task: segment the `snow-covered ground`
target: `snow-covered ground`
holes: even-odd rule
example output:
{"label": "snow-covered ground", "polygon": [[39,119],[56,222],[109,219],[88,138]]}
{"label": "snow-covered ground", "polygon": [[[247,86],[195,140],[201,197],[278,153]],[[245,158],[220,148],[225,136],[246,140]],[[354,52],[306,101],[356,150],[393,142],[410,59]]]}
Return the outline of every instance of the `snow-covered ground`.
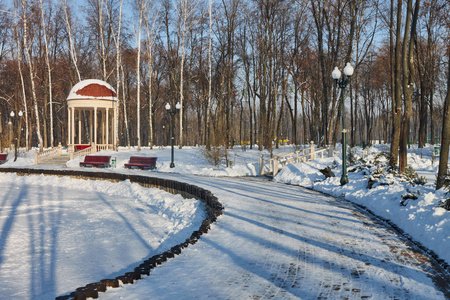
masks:
{"label": "snow-covered ground", "polygon": [[[128,182],[118,184],[65,178],[37,176],[22,177],[11,174],[0,174],[1,209],[0,214],[0,299],[46,299],[69,292],[75,288],[100,279],[121,275],[140,263],[142,259],[164,251],[188,237],[199,225],[205,214],[200,203],[153,189],[147,190]],[[367,175],[364,170],[349,173],[349,184],[342,187],[339,183],[341,164],[339,151],[335,151],[335,157],[320,159],[307,163],[289,165],[283,168],[273,181],[304,186],[361,204],[383,218],[389,219],[408,234],[450,263],[450,254],[446,250],[450,245],[450,213],[436,206],[446,198],[445,191],[434,191],[434,179],[438,163],[431,163],[431,149],[420,154],[417,150],[411,150],[408,163],[422,176],[427,176],[428,184],[412,186],[394,179],[392,185],[375,184],[371,190],[367,188]],[[170,168],[170,147],[150,149],[145,148],[140,152],[134,149],[120,148],[118,152],[106,151],[101,153],[117,158],[117,167],[103,170],[107,172],[118,172],[175,178],[188,181],[194,184],[210,186],[215,181],[178,174],[218,177],[256,176],[259,168],[259,151],[239,148],[230,151],[229,156],[232,167],[226,169],[224,165],[213,166],[207,162],[199,148],[187,147],[175,150],[175,168]],[[125,170],[123,166],[131,155],[158,156],[157,171]],[[33,153],[29,152],[14,163],[11,158],[2,167],[68,168],[79,169],[79,158],[69,162],[66,167],[57,167],[49,165],[33,166]],[[233,182],[213,189],[220,197],[220,190],[241,189],[249,193],[242,181]],[[332,165],[336,177],[326,179],[318,170]],[[418,195],[418,200],[407,200],[401,205],[402,195],[408,191]],[[373,159],[383,146],[370,148],[367,160]],[[290,145],[274,150],[278,154],[292,152]],[[140,291],[131,294],[127,291],[128,299],[139,299]],[[228,234],[226,242],[233,243],[232,235]],[[125,296],[115,291],[115,299]],[[222,197],[229,198],[229,194],[223,193]],[[188,251],[203,251],[197,248]]]}
{"label": "snow-covered ground", "polygon": [[[106,169],[105,172],[117,172],[123,171],[125,163],[128,163],[129,157],[134,155],[141,156],[150,156],[157,157],[157,172],[169,173],[188,174],[217,177],[218,176],[256,176],[259,169],[259,151],[250,149],[243,151],[241,147],[235,149],[230,152],[228,156],[231,163],[231,167],[227,168],[222,164],[215,166],[208,162],[203,154],[205,148],[191,147],[175,148],[174,157],[175,168],[170,168],[171,156],[171,147],[155,147],[151,150],[147,147],[142,147],[140,152],[134,148],[119,147],[119,151],[102,151],[100,155],[111,155],[112,159],[116,158],[116,168]],[[14,163],[13,152],[8,156],[9,160],[0,167],[25,167],[54,168],[54,166],[48,166],[44,165],[34,166],[34,151],[31,151],[18,158]],[[83,161],[85,157],[78,157],[67,163],[67,167],[77,169],[83,169],[79,166],[79,162]],[[284,152],[293,150],[292,147],[283,148]],[[265,151],[264,156],[269,158],[269,153]]]}
{"label": "snow-covered ground", "polygon": [[90,282],[95,282],[103,278],[122,275],[148,257],[165,251],[175,245],[183,242],[193,231],[198,229],[205,216],[203,205],[200,201],[185,199],[178,195],[173,195],[158,189],[147,189],[127,181],[119,183],[39,175],[27,176],[18,176],[14,174],[0,174],[1,211],[0,216],[0,299],[50,299],[73,290]]}
{"label": "snow-covered ground", "polygon": [[[421,149],[410,149],[408,156],[408,165],[414,169],[419,176],[424,176],[428,182],[424,185],[415,185],[408,182],[402,182],[393,176],[388,175],[384,180],[388,185],[377,183],[370,189],[367,188],[369,178],[369,174],[363,170],[348,173],[349,183],[343,186],[340,185],[340,177],[342,173],[341,162],[341,157],[337,156],[330,158],[318,159],[309,163],[287,165],[276,177],[274,181],[305,186],[337,197],[341,197],[364,206],[379,216],[391,221],[417,241],[434,252],[442,259],[450,264],[450,254],[448,250],[450,246],[450,212],[439,206],[446,199],[450,197],[444,189],[435,190],[435,181],[438,168],[438,159],[432,162],[432,147],[426,147],[421,153]],[[377,168],[373,162],[378,153],[389,150],[388,146],[381,145],[370,148],[364,160],[372,162],[372,171]],[[332,170],[336,176],[326,179],[319,170],[332,165],[337,166]],[[410,193],[418,197],[414,200],[410,199],[403,201],[402,195]],[[362,156],[361,148],[356,152]],[[349,166],[348,171],[356,168]]]}

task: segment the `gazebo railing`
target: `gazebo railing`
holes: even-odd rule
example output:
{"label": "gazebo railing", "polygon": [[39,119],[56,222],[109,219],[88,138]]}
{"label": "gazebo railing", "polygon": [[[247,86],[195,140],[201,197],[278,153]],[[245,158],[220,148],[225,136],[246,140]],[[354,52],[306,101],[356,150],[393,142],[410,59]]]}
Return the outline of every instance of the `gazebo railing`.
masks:
{"label": "gazebo railing", "polygon": [[88,155],[98,152],[96,151],[96,147],[90,146],[92,147],[85,148],[85,149],[74,152],[70,152],[70,160],[72,160],[76,157]]}
{"label": "gazebo railing", "polygon": [[97,152],[103,150],[114,150],[114,148],[112,144],[98,144],[96,145],[97,147]]}
{"label": "gazebo railing", "polygon": [[96,144],[82,150],[81,150],[74,152],[75,151],[70,152],[70,158],[71,160],[75,158],[76,157],[88,155],[93,154],[100,151],[105,150],[114,150],[114,146],[110,144]]}

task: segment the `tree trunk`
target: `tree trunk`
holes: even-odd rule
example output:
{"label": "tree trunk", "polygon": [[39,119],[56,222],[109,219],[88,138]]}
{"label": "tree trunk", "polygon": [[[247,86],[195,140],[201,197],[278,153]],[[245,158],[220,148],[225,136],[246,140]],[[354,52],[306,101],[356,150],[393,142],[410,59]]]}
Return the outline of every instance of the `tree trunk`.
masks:
{"label": "tree trunk", "polygon": [[[22,70],[22,66],[21,61],[20,54],[23,50],[22,45],[23,45],[20,41],[19,36],[17,31],[15,31],[16,44],[17,48],[17,59],[19,72],[20,76],[22,91],[22,95],[24,106],[24,115],[26,127],[26,132],[25,130],[26,138],[25,136],[26,142],[26,146],[27,152],[30,148],[30,143],[29,139],[30,135],[29,136],[28,106],[26,100],[27,99],[26,95],[24,77]],[[17,29],[18,25],[15,20],[15,25]]]}
{"label": "tree trunk", "polygon": [[414,57],[414,42],[416,31],[416,26],[418,18],[418,13],[420,6],[420,0],[416,0],[415,7],[413,13],[413,0],[408,0],[407,7],[407,11],[405,29],[405,33],[403,43],[403,84],[404,104],[405,110],[402,117],[400,139],[400,151],[399,172],[404,174],[407,164],[407,147],[409,127],[412,111],[412,93],[415,80]]}
{"label": "tree trunk", "polygon": [[[118,24],[117,36],[114,40],[116,47],[116,92],[118,96],[115,106],[116,111],[115,126],[114,130],[115,134],[115,139],[114,144],[115,148],[118,152],[119,140],[119,112],[120,104],[119,100],[120,96],[120,90],[121,84],[120,75],[121,57],[122,59],[120,48],[121,27],[122,21],[122,14],[123,0],[120,0],[120,4]],[[123,98],[122,101],[126,101]],[[126,115],[124,113],[125,117],[126,119]]]}
{"label": "tree trunk", "polygon": [[435,139],[434,141],[435,134],[434,115],[434,92],[435,91],[431,90],[430,95],[430,101],[429,105],[430,113],[430,144],[433,145],[435,144]]}
{"label": "tree trunk", "polygon": [[211,60],[212,50],[212,0],[209,0],[208,8],[209,20],[209,30],[208,53],[208,96],[207,105],[205,111],[205,129],[206,145],[206,149],[210,151],[211,145],[210,133],[211,131],[209,119],[211,104],[212,82],[212,64]]}
{"label": "tree trunk", "polygon": [[[448,169],[448,163],[450,140],[450,64],[448,64],[447,93],[445,100],[442,132],[442,137],[439,162],[439,166],[437,178],[436,183],[436,190],[437,190],[443,187],[447,175]],[[449,60],[450,58],[450,51],[449,53]]]}
{"label": "tree trunk", "polygon": [[[44,13],[43,0],[40,0],[41,15],[43,32],[44,41],[45,49],[45,58],[47,69],[47,76],[46,80],[49,80],[44,88],[48,88],[48,95],[50,114],[49,119],[50,117],[50,146],[53,147],[54,145],[53,122],[53,106],[52,83],[52,74],[49,56],[49,50],[48,45],[47,36]],[[45,144],[47,144],[47,137],[45,137]],[[45,129],[44,134],[47,134],[46,127]],[[47,113],[44,117],[44,121],[47,115]],[[45,128],[46,126],[46,121],[45,123]]]}
{"label": "tree trunk", "polygon": [[[402,13],[402,0],[397,0],[397,24],[396,33],[395,56],[394,64],[393,71],[394,69],[393,103],[393,113],[392,136],[390,152],[390,160],[389,165],[393,168],[397,165],[398,161],[399,150],[400,136],[400,129],[402,113],[401,85],[401,50],[400,52],[401,44],[401,37]],[[393,9],[393,5],[391,1],[391,9]],[[394,17],[391,17],[392,22]]]}
{"label": "tree trunk", "polygon": [[40,120],[37,100],[35,84],[34,78],[36,77],[29,46],[28,43],[28,37],[27,35],[28,29],[26,11],[26,1],[22,0],[21,3],[22,3],[23,15],[22,19],[23,23],[23,43],[25,52],[27,59],[30,76],[33,103],[34,103],[35,116],[36,120],[36,132],[38,137],[39,145],[39,151],[42,152],[43,150],[43,141],[40,128]]}
{"label": "tree trunk", "polygon": [[427,130],[428,114],[428,110],[427,103],[425,95],[425,89],[422,84],[421,86],[420,101],[419,122],[419,134],[418,147],[422,149],[425,145],[427,138]]}

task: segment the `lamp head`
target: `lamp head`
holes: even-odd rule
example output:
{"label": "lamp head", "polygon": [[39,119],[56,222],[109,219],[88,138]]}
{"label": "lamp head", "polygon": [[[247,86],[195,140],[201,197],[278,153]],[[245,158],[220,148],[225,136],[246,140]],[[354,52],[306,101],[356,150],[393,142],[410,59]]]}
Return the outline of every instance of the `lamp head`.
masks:
{"label": "lamp head", "polygon": [[23,116],[23,112],[21,111],[19,111],[18,116],[21,117]]}
{"label": "lamp head", "polygon": [[339,67],[335,67],[333,71],[332,70],[332,75],[333,79],[337,80],[340,79],[341,75],[341,71],[337,68]]}
{"label": "lamp head", "polygon": [[177,106],[175,106],[177,110],[181,109],[181,105],[178,101],[176,105]]}
{"label": "lamp head", "polygon": [[350,77],[351,76],[353,75],[354,69],[350,63],[347,63],[344,69],[344,73],[345,75]]}
{"label": "lamp head", "polygon": [[12,111],[11,110],[10,116],[13,117],[15,116],[15,113]]}
{"label": "lamp head", "polygon": [[170,110],[171,107],[169,103],[168,102],[165,106],[166,111],[167,110]]}

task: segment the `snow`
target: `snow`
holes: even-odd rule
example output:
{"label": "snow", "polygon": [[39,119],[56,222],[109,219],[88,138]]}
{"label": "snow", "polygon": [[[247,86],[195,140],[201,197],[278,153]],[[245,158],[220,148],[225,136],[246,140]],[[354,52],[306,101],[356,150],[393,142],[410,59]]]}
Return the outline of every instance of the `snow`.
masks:
{"label": "snow", "polygon": [[[408,155],[408,164],[421,176],[427,178],[427,183],[423,186],[418,185],[414,186],[407,182],[396,182],[392,185],[376,185],[371,189],[367,189],[368,178],[361,172],[348,172],[349,183],[343,186],[340,185],[340,177],[342,173],[341,157],[319,159],[305,164],[294,164],[282,169],[274,181],[304,186],[337,197],[341,197],[358,204],[362,205],[381,217],[390,220],[414,239],[437,254],[441,258],[450,264],[450,254],[448,250],[450,243],[450,212],[436,206],[449,197],[444,189],[435,191],[435,180],[438,168],[438,158],[433,164],[431,154],[431,148],[426,148],[421,158],[417,150],[412,149]],[[335,159],[339,167],[332,169],[336,176],[325,180],[319,170],[332,165]],[[402,195],[408,191],[412,191],[419,196],[417,200],[407,200],[406,206],[401,206]],[[371,159],[381,151],[388,151],[387,145],[370,148],[367,159]],[[394,181],[394,176],[387,176],[388,180]]]}
{"label": "snow", "polygon": [[111,85],[104,81],[95,79],[88,79],[79,82],[72,88],[67,99],[67,100],[80,99],[103,99],[108,100],[117,101],[117,98],[112,96],[105,97],[101,97],[85,96],[77,94],[77,91],[81,90],[86,87],[92,84],[97,84],[105,87],[110,90],[115,94],[116,94],[115,90]]}
{"label": "snow", "polygon": [[[383,244],[387,239],[400,249],[403,245],[392,237],[381,240],[362,227],[358,229],[345,203],[333,201],[328,197],[301,189],[295,186],[306,187],[362,205],[377,215],[391,221],[414,239],[433,251],[449,264],[450,229],[449,212],[437,205],[447,198],[444,190],[434,191],[434,180],[438,165],[431,158],[431,147],[422,152],[412,149],[407,163],[428,180],[427,184],[413,186],[392,177],[393,185],[375,184],[371,190],[367,188],[367,175],[362,171],[348,172],[349,184],[340,186],[341,164],[339,148],[335,152],[335,157],[317,159],[311,162],[286,165],[271,182],[236,178],[258,176],[260,151],[237,147],[228,152],[232,167],[226,168],[224,164],[213,166],[204,158],[202,147],[185,147],[175,150],[175,168],[170,168],[170,147],[158,147],[151,149],[145,147],[140,151],[121,147],[118,152],[102,150],[101,155],[111,155],[117,159],[117,167],[101,170],[174,179],[205,187],[213,192],[225,206],[224,215],[198,243],[183,250],[182,254],[153,270],[152,275],[134,284],[110,290],[100,296],[105,299],[143,299],[150,298],[169,299],[247,298],[264,293],[266,297],[285,298],[318,298],[317,292],[348,297],[343,287],[348,285],[361,292],[357,297],[370,296],[374,299],[383,299],[395,295],[418,299],[436,299],[443,296],[432,287],[431,281],[414,267],[400,269],[389,262],[392,248]],[[205,217],[204,206],[198,201],[184,198],[155,189],[147,189],[127,181],[118,183],[48,176],[22,176],[0,173],[0,229],[0,299],[50,299],[90,283],[124,274],[152,255],[161,253],[189,237]],[[11,154],[1,168],[20,167],[86,170],[99,171],[99,169],[79,168],[80,157],[68,162],[67,166],[33,165],[34,154],[32,150],[13,161]],[[122,167],[132,155],[157,156],[157,171],[129,170]],[[342,271],[341,267],[358,268],[360,262],[369,263],[364,276],[355,277]],[[389,149],[380,144],[369,149],[367,159]],[[341,286],[340,292],[327,291],[324,277]],[[402,195],[408,190],[418,195],[418,200],[408,200],[401,207]],[[318,170],[331,166],[336,177],[326,179]],[[274,150],[275,154],[293,152],[291,145]],[[355,260],[349,253],[364,253],[365,259]],[[292,270],[292,260],[305,267]],[[270,153],[263,151],[267,159]]]}
{"label": "snow", "polygon": [[[115,274],[119,276],[137,262],[155,254],[163,252],[176,244],[183,242],[193,231],[197,230],[205,216],[204,209],[201,202],[191,199],[184,199],[179,194],[175,196],[158,189],[147,189],[127,181],[119,183],[65,178],[53,176],[18,176],[14,174],[1,174],[2,211],[0,217],[0,227],[2,231],[0,239],[0,296],[10,295],[16,299],[50,299],[83,285]],[[28,282],[30,287],[23,286],[24,282]]]}

